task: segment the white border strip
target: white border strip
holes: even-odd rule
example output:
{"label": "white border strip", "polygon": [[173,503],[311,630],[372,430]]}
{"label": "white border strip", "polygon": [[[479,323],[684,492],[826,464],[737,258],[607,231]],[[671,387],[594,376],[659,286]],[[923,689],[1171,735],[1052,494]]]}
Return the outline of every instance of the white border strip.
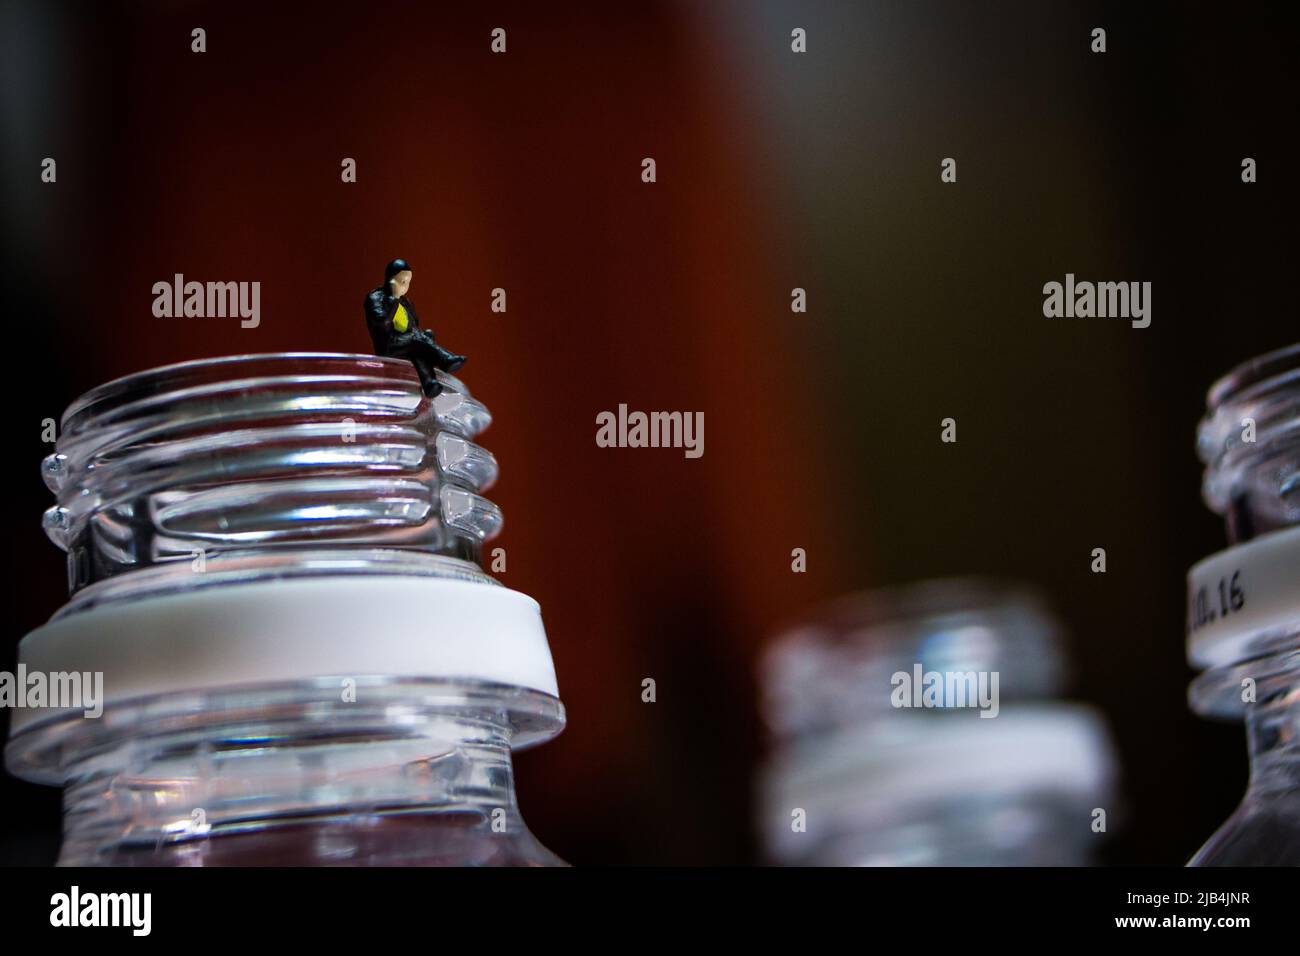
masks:
{"label": "white border strip", "polygon": [[[537,601],[519,592],[483,583],[412,577],[362,575],[296,579],[202,588],[185,593],[103,606],[55,620],[29,633],[19,645],[19,659],[30,672],[103,671],[105,703],[153,694],[322,677],[387,676],[481,679],[530,688],[558,697],[555,673]],[[52,709],[16,708],[11,715],[11,734],[56,712]]]}
{"label": "white border strip", "polygon": [[1190,663],[1199,667],[1217,666],[1238,661],[1250,639],[1261,633],[1300,623],[1300,525],[1261,536],[1210,556],[1194,565],[1188,572],[1187,656]]}

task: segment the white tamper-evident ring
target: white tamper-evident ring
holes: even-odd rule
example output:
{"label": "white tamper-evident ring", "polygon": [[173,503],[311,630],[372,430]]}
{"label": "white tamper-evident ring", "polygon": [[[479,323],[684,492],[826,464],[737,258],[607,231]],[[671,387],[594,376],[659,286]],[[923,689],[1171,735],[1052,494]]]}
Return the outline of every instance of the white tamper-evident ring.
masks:
{"label": "white tamper-evident ring", "polygon": [[[28,673],[102,672],[104,703],[155,694],[324,677],[376,676],[477,679],[524,687],[558,697],[556,678],[538,604],[525,594],[490,584],[418,577],[361,575],[294,579],[193,589],[188,592],[101,606],[56,619],[30,632],[19,644],[19,660]],[[60,712],[56,709],[22,707],[13,709],[11,732]]]}
{"label": "white tamper-evident ring", "polygon": [[1254,636],[1300,623],[1300,525],[1264,535],[1215,554],[1197,563],[1188,572],[1187,654],[1189,662],[1200,668],[1231,664],[1239,659]]}

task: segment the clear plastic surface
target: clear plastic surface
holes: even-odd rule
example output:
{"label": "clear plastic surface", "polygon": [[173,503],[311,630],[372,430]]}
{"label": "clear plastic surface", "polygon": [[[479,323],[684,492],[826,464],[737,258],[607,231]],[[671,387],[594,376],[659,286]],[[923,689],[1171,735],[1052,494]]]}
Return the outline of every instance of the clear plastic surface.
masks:
{"label": "clear plastic surface", "polygon": [[[1251,768],[1248,789],[1237,809],[1190,861],[1191,865],[1300,865],[1300,593],[1297,589],[1294,622],[1246,637],[1237,659],[1199,674],[1188,691],[1192,708],[1207,717],[1245,719]],[[1242,543],[1300,523],[1300,348],[1299,344],[1258,357],[1234,369],[1209,390],[1206,415],[1199,426],[1197,448],[1205,467],[1203,486],[1206,503],[1224,518],[1229,543]]]}
{"label": "clear plastic surface", "polygon": [[[1058,700],[1067,675],[1057,621],[1033,591],[978,579],[941,580],[847,596],[824,606],[780,635],[764,658],[761,674],[764,714],[774,736],[773,749],[758,781],[759,828],[768,858],[792,865],[989,866],[1081,865],[1092,861],[1105,836],[1093,828],[1097,808],[1106,811],[1108,827],[1119,823],[1116,762],[1105,725],[1092,709]],[[969,694],[950,693],[956,682],[936,690],[931,707],[898,706],[896,675],[919,675],[969,676],[967,690],[982,676],[997,676],[997,709],[973,707]]]}
{"label": "clear plastic surface", "polygon": [[511,751],[548,740],[564,727],[563,705],[550,695],[503,685],[460,681],[360,679],[342,690],[336,680],[231,689],[217,693],[169,694],[106,709],[101,720],[67,717],[41,723],[10,743],[5,756],[12,773],[65,787],[64,841],[58,863],[71,866],[556,865],[562,862],[536,840],[522,820],[514,794]]}
{"label": "clear plastic surface", "polygon": [[[288,353],[198,360],[141,372],[100,386],[75,401],[64,414],[55,451],[42,464],[42,475],[57,499],[42,522],[51,540],[68,554],[69,601],[54,616],[91,615],[104,606],[131,602],[144,629],[157,619],[155,598],[201,589],[219,599],[229,585],[273,586],[287,578],[373,575],[450,578],[487,588],[500,587],[480,566],[481,545],[501,530],[502,512],[482,494],[497,478],[496,458],[473,440],[492,419],[459,379],[439,372],[442,394],[427,399],[410,362],[367,355]],[[563,704],[544,692],[444,673],[411,676],[365,673],[222,685],[193,672],[193,690],[112,698],[98,719],[77,712],[28,722],[7,744],[6,765],[19,776],[65,788],[64,841],[59,862],[68,865],[550,865],[562,862],[534,839],[518,813],[510,752],[551,738],[564,728]],[[257,673],[262,645],[243,641],[239,674]],[[149,634],[165,637],[174,620]]]}

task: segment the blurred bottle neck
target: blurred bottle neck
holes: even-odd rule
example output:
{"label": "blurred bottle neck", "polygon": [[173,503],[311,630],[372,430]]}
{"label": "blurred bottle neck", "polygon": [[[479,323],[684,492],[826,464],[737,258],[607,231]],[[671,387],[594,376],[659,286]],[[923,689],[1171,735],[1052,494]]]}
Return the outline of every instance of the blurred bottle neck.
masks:
{"label": "blurred bottle neck", "polygon": [[[1300,410],[1300,346],[1292,346],[1250,359],[1233,369],[1210,387],[1205,414],[1198,428],[1197,451],[1204,464],[1203,495],[1208,507],[1224,517],[1230,554],[1237,553],[1225,581],[1205,581],[1205,596],[1188,620],[1195,628],[1218,627],[1226,649],[1224,659],[1194,680],[1189,697],[1194,709],[1205,715],[1245,717],[1251,761],[1251,790],[1294,790],[1300,782],[1300,598],[1293,595],[1296,526],[1300,523]],[[1260,607],[1268,609],[1241,634],[1223,627],[1244,609],[1257,613]]]}
{"label": "blurred bottle neck", "polygon": [[1292,792],[1300,794],[1300,643],[1291,652],[1294,665],[1290,673],[1290,685],[1268,700],[1249,707],[1246,717],[1247,735],[1251,763],[1250,786],[1253,791],[1264,793]]}

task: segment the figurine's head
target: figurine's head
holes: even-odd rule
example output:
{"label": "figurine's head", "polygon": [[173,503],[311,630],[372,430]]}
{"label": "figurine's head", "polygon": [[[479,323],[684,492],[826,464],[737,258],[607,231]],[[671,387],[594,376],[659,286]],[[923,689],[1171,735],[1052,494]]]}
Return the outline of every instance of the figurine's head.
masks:
{"label": "figurine's head", "polygon": [[410,265],[403,259],[397,258],[388,263],[385,270],[385,281],[391,295],[399,298],[405,295],[409,289],[412,276]]}

